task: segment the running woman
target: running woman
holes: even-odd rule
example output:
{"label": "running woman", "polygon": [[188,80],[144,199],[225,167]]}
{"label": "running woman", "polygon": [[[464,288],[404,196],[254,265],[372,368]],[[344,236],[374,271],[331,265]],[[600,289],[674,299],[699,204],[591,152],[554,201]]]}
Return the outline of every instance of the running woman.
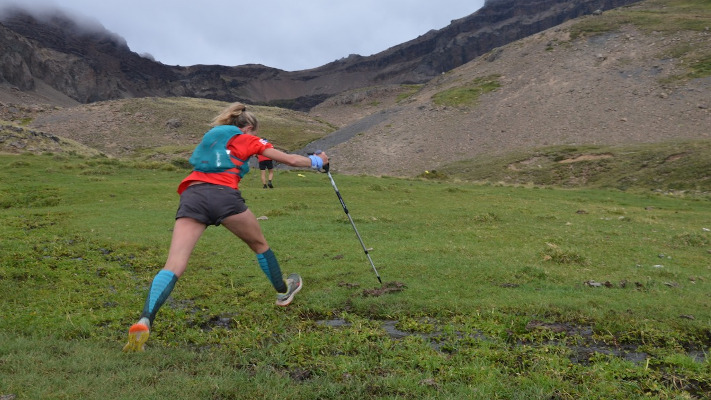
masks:
{"label": "running woman", "polygon": [[240,180],[249,170],[248,159],[254,155],[263,155],[273,160],[295,167],[308,167],[319,169],[328,164],[328,158],[324,152],[307,157],[275,150],[271,144],[257,136],[258,120],[242,103],[232,103],[211,121],[213,128],[206,133],[190,159],[195,169],[178,185],[180,201],[176,216],[169,252],[164,268],[157,273],[151,283],[139,321],[130,327],[127,344],[122,349],[126,352],[143,351],[157,312],[170,295],[177,281],[186,269],[190,255],[205,229],[211,225],[222,225],[244,242],[255,254],[259,265],[276,291],[276,306],[288,306],[304,284],[299,274],[292,273],[284,280],[277,258],[266,241],[256,217],[247,207],[238,187]]}

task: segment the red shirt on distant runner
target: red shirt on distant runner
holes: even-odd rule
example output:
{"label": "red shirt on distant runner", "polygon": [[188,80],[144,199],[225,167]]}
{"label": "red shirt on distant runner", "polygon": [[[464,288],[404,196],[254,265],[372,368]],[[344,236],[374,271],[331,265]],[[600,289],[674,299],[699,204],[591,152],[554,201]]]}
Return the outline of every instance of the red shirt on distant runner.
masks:
{"label": "red shirt on distant runner", "polygon": [[[256,136],[248,134],[239,134],[234,137],[228,142],[227,147],[231,155],[245,162],[252,156],[256,154],[260,157],[262,152],[266,149],[273,148],[273,145],[267,141]],[[239,190],[238,186],[241,179],[239,175],[230,172],[210,173],[192,171],[180,184],[178,188],[178,193],[181,194],[192,182],[203,182],[230,187]]]}

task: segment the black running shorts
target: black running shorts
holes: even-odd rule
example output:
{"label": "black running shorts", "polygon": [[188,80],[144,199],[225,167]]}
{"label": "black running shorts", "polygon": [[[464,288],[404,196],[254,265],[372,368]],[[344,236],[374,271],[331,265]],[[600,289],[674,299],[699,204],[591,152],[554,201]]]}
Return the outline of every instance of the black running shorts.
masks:
{"label": "black running shorts", "polygon": [[273,160],[267,160],[263,161],[259,161],[259,168],[260,170],[273,169]]}
{"label": "black running shorts", "polygon": [[183,191],[180,197],[180,203],[176,215],[176,219],[186,217],[192,218],[207,225],[212,225],[219,226],[224,219],[232,215],[239,214],[248,210],[240,191],[226,186],[217,185],[206,183],[191,185]]}

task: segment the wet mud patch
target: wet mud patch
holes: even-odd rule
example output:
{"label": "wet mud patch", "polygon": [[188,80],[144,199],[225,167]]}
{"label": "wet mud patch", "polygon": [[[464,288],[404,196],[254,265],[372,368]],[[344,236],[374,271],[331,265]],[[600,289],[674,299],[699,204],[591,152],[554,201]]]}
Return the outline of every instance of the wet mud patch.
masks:
{"label": "wet mud patch", "polygon": [[[614,356],[638,364],[648,363],[655,356],[642,350],[642,345],[631,343],[620,344],[615,338],[615,343],[606,343],[595,338],[593,327],[562,323],[533,320],[526,325],[526,331],[534,333],[538,332],[552,334],[557,338],[533,342],[521,338],[516,345],[531,345],[535,346],[552,345],[564,346],[570,350],[569,358],[573,363],[587,365],[591,364],[598,355]],[[690,346],[685,346],[686,355],[696,362],[705,362],[706,354],[703,350]],[[569,341],[565,339],[574,339]]]}
{"label": "wet mud patch", "polygon": [[[606,343],[595,338],[593,326],[531,320],[525,327],[526,331],[534,336],[528,337],[522,334],[506,345],[513,349],[522,346],[536,347],[553,346],[562,346],[569,350],[568,357],[573,364],[591,365],[600,355],[620,358],[639,365],[646,364],[655,359],[654,355],[641,350],[642,345],[632,344]],[[489,337],[481,331],[475,329],[466,331],[445,329],[431,319],[427,319],[422,325],[434,324],[431,330],[426,332],[409,330],[396,320],[381,320],[381,327],[388,337],[394,340],[400,340],[410,336],[417,336],[428,342],[429,346],[438,352],[451,354],[457,352],[464,341],[470,345],[472,339],[482,342],[501,342],[495,338]],[[317,325],[338,329],[351,327],[351,323],[343,319],[317,320]],[[701,363],[706,362],[706,352],[702,350],[688,346],[685,354],[695,362]],[[551,339],[540,339],[540,335],[548,335]]]}
{"label": "wet mud patch", "polygon": [[526,326],[526,330],[530,332],[533,331],[549,331],[555,333],[564,333],[569,336],[577,335],[587,337],[592,337],[593,331],[592,327],[588,326],[575,326],[563,323],[549,323],[536,320],[531,320]]}
{"label": "wet mud patch", "polygon": [[[66,213],[32,213],[9,218],[5,221],[8,225],[22,230],[26,232],[37,229],[41,229],[59,224],[60,223],[67,218]],[[1,201],[0,203],[0,208],[3,208]]]}
{"label": "wet mud patch", "polygon": [[304,369],[300,368],[296,368],[294,369],[289,371],[289,376],[295,381],[300,382],[308,380],[312,375],[313,374],[311,370]]}
{"label": "wet mud patch", "polygon": [[[526,325],[525,329],[529,332],[534,333],[553,334],[561,338],[539,342],[540,345],[559,345],[564,346],[571,351],[570,359],[572,363],[588,365],[594,357],[600,354],[618,357],[636,363],[644,363],[650,356],[646,353],[638,350],[639,346],[633,345],[611,345],[599,342],[593,338],[594,331],[592,326],[581,326],[564,323],[548,322],[544,322],[536,320],[532,320]],[[516,343],[519,345],[537,345],[525,339],[521,339]],[[564,342],[564,338],[575,338],[574,344]]]}
{"label": "wet mud patch", "polygon": [[225,314],[221,315],[217,315],[211,316],[208,320],[204,322],[199,325],[200,329],[206,332],[212,330],[216,328],[221,328],[226,330],[230,330],[232,323],[233,319],[236,314]]}
{"label": "wet mud patch", "polygon": [[363,290],[362,295],[365,297],[376,297],[384,295],[389,293],[393,293],[403,291],[406,287],[405,283],[393,281],[391,282],[387,282],[383,284],[380,288],[368,289]]}
{"label": "wet mud patch", "polygon": [[358,288],[360,287],[360,284],[355,283],[351,283],[342,281],[343,282],[339,282],[338,285],[339,287],[343,287],[351,289]]}

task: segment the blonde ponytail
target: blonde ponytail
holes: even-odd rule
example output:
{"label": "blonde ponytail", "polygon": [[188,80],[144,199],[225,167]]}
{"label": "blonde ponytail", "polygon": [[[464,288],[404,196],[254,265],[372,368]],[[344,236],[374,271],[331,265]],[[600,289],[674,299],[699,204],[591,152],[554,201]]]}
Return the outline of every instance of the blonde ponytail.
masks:
{"label": "blonde ponytail", "polygon": [[214,118],[211,124],[212,126],[227,125],[234,125],[240,128],[251,125],[255,131],[258,129],[258,122],[256,118],[252,113],[247,111],[246,107],[243,103],[237,102],[230,105]]}

